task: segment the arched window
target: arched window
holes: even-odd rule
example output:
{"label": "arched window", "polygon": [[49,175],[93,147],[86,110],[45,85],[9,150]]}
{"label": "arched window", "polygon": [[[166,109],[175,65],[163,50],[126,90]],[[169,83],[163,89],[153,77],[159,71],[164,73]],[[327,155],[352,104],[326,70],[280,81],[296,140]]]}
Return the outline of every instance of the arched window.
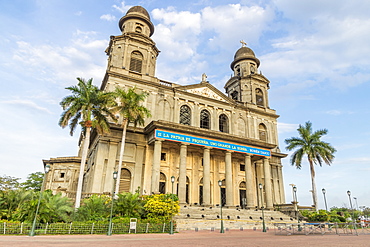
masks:
{"label": "arched window", "polygon": [[202,110],[200,114],[200,128],[210,129],[210,115],[208,111],[206,110]]}
{"label": "arched window", "polygon": [[257,88],[255,91],[256,95],[256,104],[259,106],[264,106],[264,102],[263,93],[261,89]]}
{"label": "arched window", "polygon": [[182,105],[180,108],[180,124],[189,125],[191,125],[191,111],[190,107],[186,105]]}
{"label": "arched window", "polygon": [[127,169],[122,167],[121,172],[119,187],[119,192],[130,192],[131,178],[131,172]]}
{"label": "arched window", "polygon": [[131,53],[130,68],[131,71],[134,71],[140,73],[142,72],[142,62],[143,58],[142,54],[138,51],[135,51]]}
{"label": "arched window", "polygon": [[238,97],[238,91],[233,91],[231,94],[231,98],[234,100],[239,100]]}
{"label": "arched window", "polygon": [[259,139],[266,142],[267,140],[267,134],[266,127],[265,125],[261,123],[260,125],[259,123]]}
{"label": "arched window", "polygon": [[227,133],[229,133],[229,123],[228,118],[225,114],[221,114],[219,117],[219,131]]}
{"label": "arched window", "polygon": [[165,174],[161,172],[160,174],[159,189],[160,194],[165,194],[166,192],[166,178]]}
{"label": "arched window", "polygon": [[246,182],[242,181],[239,185],[239,199],[241,200],[239,200],[241,208],[245,209],[246,207]]}

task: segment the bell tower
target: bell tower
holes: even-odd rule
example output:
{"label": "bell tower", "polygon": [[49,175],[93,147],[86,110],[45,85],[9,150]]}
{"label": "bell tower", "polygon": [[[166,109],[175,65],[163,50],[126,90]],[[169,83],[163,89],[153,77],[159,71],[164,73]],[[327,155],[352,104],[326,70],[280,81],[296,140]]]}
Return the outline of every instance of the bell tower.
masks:
{"label": "bell tower", "polygon": [[154,77],[155,75],[156,62],[159,52],[154,41],[150,38],[154,32],[154,26],[147,11],[142,6],[134,6],[127,11],[126,15],[121,18],[119,22],[119,27],[123,35],[115,36],[111,36],[109,45],[105,52],[109,56],[108,61],[107,72],[112,71],[119,73],[140,76],[142,75]]}
{"label": "bell tower", "polygon": [[230,65],[233,72],[232,76],[227,82],[224,87],[228,96],[233,99],[237,101],[256,105],[260,107],[268,108],[268,98],[269,80],[260,73],[258,73],[258,69],[260,65],[260,61],[259,60],[251,49],[247,47],[245,42],[241,40],[242,46],[235,54],[233,62]]}

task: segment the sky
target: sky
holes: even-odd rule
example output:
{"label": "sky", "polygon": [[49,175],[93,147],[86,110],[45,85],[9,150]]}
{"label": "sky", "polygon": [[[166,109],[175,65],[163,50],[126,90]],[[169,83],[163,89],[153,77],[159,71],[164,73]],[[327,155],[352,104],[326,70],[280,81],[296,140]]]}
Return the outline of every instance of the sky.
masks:
{"label": "sky", "polygon": [[107,62],[105,51],[111,35],[120,35],[118,22],[131,6],[141,5],[148,11],[156,28],[152,38],[161,52],[157,61],[156,78],[184,85],[199,83],[204,72],[209,82],[223,92],[223,87],[232,74],[230,67],[235,53],[241,46],[240,40],[244,40],[261,62],[259,69],[270,81],[269,106],[278,113],[279,148],[289,156],[282,161],[287,204],[292,201],[292,184],[296,185],[299,204],[307,206],[312,204],[310,172],[305,158],[300,171],[290,164],[290,152],[285,149],[284,139],[297,136],[297,128],[309,120],[313,123],[313,130],[326,129],[330,132],[322,138],[337,149],[332,165],[316,166],[316,183],[318,192],[319,208],[325,208],[321,189],[325,187],[328,207],[349,207],[350,202],[346,192],[350,190],[353,207],[362,206],[370,207],[370,151],[370,130],[365,127],[370,125],[369,93],[370,89],[370,14],[370,1],[358,0],[299,0],[232,0],[228,1],[214,0],[145,0],[141,1],[95,0],[72,1],[68,0],[0,0],[0,117],[0,175],[7,175],[25,180],[28,174],[43,170],[42,160],[54,157],[77,156],[79,132],[71,137],[68,130],[57,126],[62,110],[58,102],[69,93],[65,88],[76,84],[76,77],[93,78],[95,84],[99,87],[104,76]]}

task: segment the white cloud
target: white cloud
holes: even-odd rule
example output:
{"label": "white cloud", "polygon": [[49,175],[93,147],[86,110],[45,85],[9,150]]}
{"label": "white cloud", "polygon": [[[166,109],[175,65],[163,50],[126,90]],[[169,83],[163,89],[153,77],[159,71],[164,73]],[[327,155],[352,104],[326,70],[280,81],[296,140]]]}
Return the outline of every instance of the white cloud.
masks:
{"label": "white cloud", "polygon": [[294,124],[284,123],[278,122],[278,124],[277,125],[279,134],[285,133],[296,132],[299,126],[299,124]]}
{"label": "white cloud", "polygon": [[33,74],[36,74],[38,79],[44,78],[42,79],[61,82],[64,86],[68,84],[77,77],[92,78],[99,81],[103,78],[106,60],[106,57],[102,53],[108,44],[108,40],[97,40],[93,38],[96,32],[84,32],[77,30],[75,37],[69,46],[61,46],[48,44],[36,45],[21,40],[16,42],[18,49],[13,53],[13,58],[17,65],[26,68],[24,72],[28,71]]}
{"label": "white cloud", "polygon": [[[157,26],[153,38],[156,42],[159,49],[163,48],[158,61],[158,76],[164,79],[186,84],[199,82],[200,75],[209,71],[219,71],[215,66],[221,65],[223,69],[227,69],[232,60],[232,54],[239,45],[240,39],[246,39],[247,42],[257,43],[258,38],[267,26],[268,22],[272,20],[274,14],[272,8],[265,8],[254,6],[249,7],[238,4],[230,4],[216,7],[207,7],[195,13],[188,11],[178,11],[173,7],[158,9],[154,9],[151,14],[153,20],[160,22]],[[171,69],[166,69],[167,66],[162,66],[161,59],[171,65]],[[209,60],[212,60],[213,68],[209,68]],[[236,45],[231,46],[226,44],[234,43]],[[224,60],[227,55],[230,60]],[[216,75],[223,77],[226,75]]]}
{"label": "white cloud", "polygon": [[274,18],[274,11],[270,8],[264,8],[260,6],[243,6],[239,4],[230,4],[223,6],[218,6],[214,8],[210,7],[207,7],[202,10],[202,15],[203,29],[215,32],[215,35],[212,39],[213,43],[217,44],[217,47],[223,47],[225,50],[225,44],[229,44],[243,39],[248,43],[256,44],[263,31],[265,31],[269,22]]}
{"label": "white cloud", "polygon": [[100,15],[100,19],[110,21],[115,21],[116,19],[116,17],[110,14],[105,14],[101,16]]}
{"label": "white cloud", "polygon": [[113,8],[124,14],[133,6],[129,5],[125,5],[125,1],[122,1],[120,6],[116,5],[113,5]]}
{"label": "white cloud", "polygon": [[0,104],[11,105],[17,105],[22,107],[26,107],[28,109],[35,109],[35,110],[44,112],[49,114],[53,114],[50,110],[46,108],[41,106],[30,100],[26,100],[14,99],[16,100],[12,100],[0,101]]}

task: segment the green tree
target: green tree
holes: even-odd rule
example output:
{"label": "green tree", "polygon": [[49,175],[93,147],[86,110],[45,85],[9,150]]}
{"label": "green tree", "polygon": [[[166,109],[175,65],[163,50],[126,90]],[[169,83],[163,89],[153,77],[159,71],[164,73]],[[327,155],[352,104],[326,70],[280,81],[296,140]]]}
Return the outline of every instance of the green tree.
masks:
{"label": "green tree", "polygon": [[0,219],[15,220],[14,216],[21,206],[28,203],[33,197],[33,191],[28,191],[24,189],[16,189],[18,190],[14,190],[0,191]]}
{"label": "green tree", "polygon": [[32,199],[27,202],[22,204],[17,211],[15,218],[20,221],[32,222],[34,218],[36,209],[38,202],[40,193],[42,193],[42,198],[40,204],[39,211],[37,217],[37,222],[45,223],[64,222],[69,222],[71,213],[73,212],[73,208],[72,203],[69,198],[65,197],[60,193],[53,195],[51,190],[47,190],[42,192],[38,191],[33,193]]}
{"label": "green tree", "polygon": [[109,196],[105,195],[92,195],[91,197],[83,199],[82,205],[81,206],[77,211],[75,216],[75,220],[82,221],[95,221],[104,220],[108,219],[110,212],[111,199]]}
{"label": "green tree", "polygon": [[[150,117],[151,115],[149,110],[140,104],[144,101],[148,94],[144,92],[140,93],[136,93],[134,88],[130,88],[126,91],[120,88],[116,88],[115,93],[118,102],[117,106],[113,108],[113,112],[119,113],[122,118],[122,129],[123,127],[120,152],[119,156],[118,171],[117,177],[120,178],[123,158],[124,150],[127,128],[130,123],[133,123],[135,127],[138,125],[143,125],[145,121],[145,117]],[[118,194],[119,192],[119,183],[120,182],[116,183],[115,193]]]}
{"label": "green tree", "polygon": [[42,186],[44,175],[44,173],[42,172],[36,172],[28,175],[27,179],[25,182],[21,183],[21,187],[32,190],[36,191],[40,191]]}
{"label": "green tree", "polygon": [[117,215],[124,217],[132,217],[141,218],[141,216],[144,212],[144,202],[138,193],[133,194],[128,192],[126,193],[122,193],[118,194],[118,198],[114,201],[114,211],[115,211]]}
{"label": "green tree", "polygon": [[312,130],[312,123],[308,121],[304,126],[299,125],[298,131],[299,137],[294,137],[286,139],[285,142],[287,144],[286,149],[290,151],[295,150],[291,157],[291,165],[296,167],[297,169],[301,169],[302,160],[305,155],[307,156],[310,167],[311,177],[312,190],[313,202],[316,212],[318,209],[317,196],[315,180],[315,169],[314,164],[317,164],[321,166],[323,162],[329,165],[332,163],[336,149],[328,143],[321,140],[321,137],[328,133],[327,129],[318,130],[314,132]]}
{"label": "green tree", "polygon": [[59,125],[63,128],[69,125],[70,129],[70,133],[72,136],[79,123],[81,125],[84,135],[83,145],[82,149],[80,170],[79,175],[76,194],[76,201],[75,206],[77,209],[80,205],[82,189],[84,170],[87,158],[87,154],[90,141],[90,136],[91,128],[97,129],[98,133],[110,132],[109,123],[107,117],[108,116],[115,120],[115,116],[111,113],[110,109],[114,104],[114,94],[112,93],[102,91],[92,84],[92,78],[87,81],[77,77],[78,82],[77,86],[66,87],[73,95],[66,96],[60,103],[63,109],[63,112],[59,121]]}
{"label": "green tree", "polygon": [[13,190],[18,188],[19,186],[19,182],[20,178],[10,177],[12,176],[2,175],[4,176],[0,176],[0,191]]}

